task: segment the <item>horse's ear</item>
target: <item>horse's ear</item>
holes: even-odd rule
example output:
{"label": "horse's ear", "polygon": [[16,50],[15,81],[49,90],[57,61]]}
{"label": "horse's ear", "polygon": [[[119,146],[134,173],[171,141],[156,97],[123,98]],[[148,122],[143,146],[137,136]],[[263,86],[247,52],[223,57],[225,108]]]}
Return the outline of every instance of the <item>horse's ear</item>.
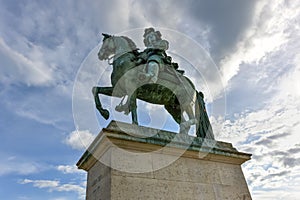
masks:
{"label": "horse's ear", "polygon": [[101,34],[104,36],[103,41],[108,38],[113,37],[111,35],[104,33]]}

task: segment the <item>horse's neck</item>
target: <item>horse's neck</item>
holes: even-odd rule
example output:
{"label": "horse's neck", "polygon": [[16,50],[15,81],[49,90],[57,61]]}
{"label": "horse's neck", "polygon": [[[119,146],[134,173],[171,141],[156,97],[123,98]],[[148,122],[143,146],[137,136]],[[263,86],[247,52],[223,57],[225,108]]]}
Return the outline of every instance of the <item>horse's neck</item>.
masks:
{"label": "horse's neck", "polygon": [[130,46],[127,41],[123,38],[119,37],[121,38],[116,39],[115,44],[115,55],[114,60],[118,59],[118,58],[126,53],[131,52],[132,50]]}

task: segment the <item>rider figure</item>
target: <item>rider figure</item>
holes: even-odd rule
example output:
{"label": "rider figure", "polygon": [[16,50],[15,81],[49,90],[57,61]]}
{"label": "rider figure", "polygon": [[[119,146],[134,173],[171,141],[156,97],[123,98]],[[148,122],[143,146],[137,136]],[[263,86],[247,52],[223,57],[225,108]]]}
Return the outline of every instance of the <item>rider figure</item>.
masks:
{"label": "rider figure", "polygon": [[144,73],[138,77],[142,80],[146,79],[150,83],[156,83],[158,78],[159,71],[165,70],[163,68],[164,64],[165,65],[173,66],[176,70],[178,66],[176,63],[172,63],[171,61],[171,57],[167,55],[165,51],[169,48],[169,44],[168,41],[162,39],[160,31],[155,31],[154,28],[146,28],[143,36],[144,38],[144,43],[146,47],[144,51],[140,53],[138,63],[146,63],[145,70],[144,68]]}
{"label": "rider figure", "polygon": [[[165,51],[169,48],[169,42],[162,39],[160,31],[155,31],[155,29],[151,27],[152,28],[146,28],[143,36],[144,38],[144,42],[146,49],[138,55],[137,60],[135,64],[137,65],[143,64],[141,70],[142,72],[138,71],[138,79],[143,83],[157,83],[159,73],[163,71],[168,72],[174,75],[174,68],[178,72],[182,74],[183,72],[182,70],[178,70],[178,64],[172,62],[172,58],[167,55]],[[128,94],[133,94],[134,91],[130,91],[136,88],[136,82],[132,80],[126,83],[134,85],[127,86],[127,92],[128,97],[127,101],[124,105],[122,100],[121,102],[115,109],[120,112],[125,111],[125,114],[128,114],[130,112],[129,107],[130,99],[132,98]],[[131,78],[137,78],[135,77],[128,77]]]}

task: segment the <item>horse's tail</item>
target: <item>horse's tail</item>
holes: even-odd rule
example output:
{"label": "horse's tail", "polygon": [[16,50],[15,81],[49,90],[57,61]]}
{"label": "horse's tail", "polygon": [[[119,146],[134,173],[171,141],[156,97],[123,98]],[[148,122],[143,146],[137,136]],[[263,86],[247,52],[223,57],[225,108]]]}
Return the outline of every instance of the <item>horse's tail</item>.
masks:
{"label": "horse's tail", "polygon": [[197,99],[198,105],[197,103],[195,112],[198,122],[196,126],[196,133],[197,137],[200,137],[214,140],[214,137],[211,125],[206,111],[204,99],[204,96],[202,92],[197,92]]}

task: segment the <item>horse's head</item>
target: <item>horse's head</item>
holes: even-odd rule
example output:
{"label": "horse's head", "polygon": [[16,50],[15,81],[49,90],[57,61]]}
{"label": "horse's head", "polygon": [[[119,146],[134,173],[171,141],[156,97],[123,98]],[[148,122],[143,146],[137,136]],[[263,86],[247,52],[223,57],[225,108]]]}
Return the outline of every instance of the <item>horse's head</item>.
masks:
{"label": "horse's head", "polygon": [[134,42],[129,38],[125,36],[113,36],[106,34],[101,34],[104,36],[103,41],[102,47],[100,49],[98,53],[98,58],[101,60],[109,60],[111,55],[115,55],[114,58],[114,59],[118,57],[119,56],[138,50]]}
{"label": "horse's head", "polygon": [[103,41],[103,43],[98,53],[98,58],[101,60],[106,60],[110,57],[109,56],[115,53],[115,46],[113,36],[106,34],[101,34],[104,36]]}

